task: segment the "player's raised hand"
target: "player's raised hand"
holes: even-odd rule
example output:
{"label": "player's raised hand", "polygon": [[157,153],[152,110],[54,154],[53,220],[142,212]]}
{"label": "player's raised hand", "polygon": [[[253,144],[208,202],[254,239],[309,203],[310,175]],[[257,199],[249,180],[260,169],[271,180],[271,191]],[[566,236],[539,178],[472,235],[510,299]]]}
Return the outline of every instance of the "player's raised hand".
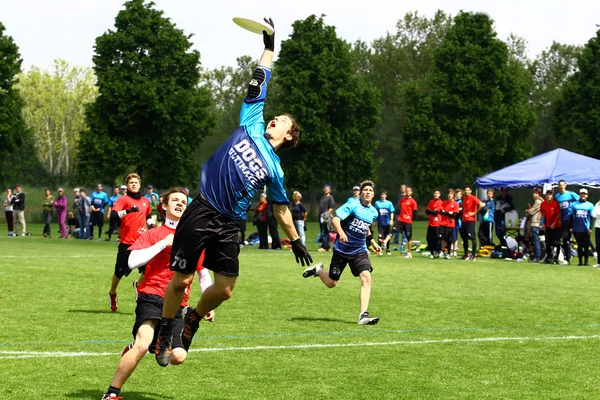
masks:
{"label": "player's raised hand", "polygon": [[309,266],[313,261],[313,260],[306,248],[299,238],[291,241],[292,250],[296,258],[296,262],[301,264],[303,266]]}
{"label": "player's raised hand", "polygon": [[263,18],[265,22],[273,28],[273,33],[269,35],[266,31],[263,30],[263,40],[265,47],[266,50],[274,51],[275,43],[275,31],[274,24],[272,18]]}

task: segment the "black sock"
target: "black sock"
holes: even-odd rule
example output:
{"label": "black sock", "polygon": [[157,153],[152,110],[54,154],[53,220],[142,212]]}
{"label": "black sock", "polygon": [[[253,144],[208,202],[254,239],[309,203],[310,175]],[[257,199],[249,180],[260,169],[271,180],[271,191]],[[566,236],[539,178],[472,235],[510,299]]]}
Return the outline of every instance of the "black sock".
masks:
{"label": "black sock", "polygon": [[107,393],[113,393],[118,396],[120,395],[121,388],[116,388],[112,386],[109,386]]}
{"label": "black sock", "polygon": [[175,318],[167,318],[163,317],[161,322],[160,333],[161,334],[165,336],[168,336],[172,334],[172,330],[174,319]]}

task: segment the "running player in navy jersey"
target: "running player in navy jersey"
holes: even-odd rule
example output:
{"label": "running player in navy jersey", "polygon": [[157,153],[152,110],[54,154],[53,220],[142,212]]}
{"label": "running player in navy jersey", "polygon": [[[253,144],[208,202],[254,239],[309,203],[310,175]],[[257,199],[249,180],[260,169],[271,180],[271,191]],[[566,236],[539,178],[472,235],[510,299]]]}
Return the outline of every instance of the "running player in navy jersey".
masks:
{"label": "running player in navy jersey", "polygon": [[318,276],[327,287],[332,288],[336,286],[347,264],[349,265],[353,276],[361,278],[360,299],[360,309],[358,324],[363,325],[375,325],[380,319],[369,315],[368,310],[371,288],[371,276],[372,268],[369,258],[366,243],[370,243],[379,254],[382,250],[371,234],[370,227],[378,217],[377,209],[371,205],[374,195],[374,184],[370,181],[366,181],[360,184],[360,200],[350,199],[342,206],[336,210],[333,224],[338,235],[335,243],[329,271],[326,271],[321,263],[306,269],[302,277]]}
{"label": "running player in navy jersey", "polygon": [[[289,201],[283,183],[284,174],[276,150],[294,147],[299,143],[299,129],[293,118],[287,114],[277,116],[266,125],[263,116],[263,112],[275,43],[274,34],[263,33],[265,49],[249,83],[248,94],[243,103],[240,116],[240,126],[203,166],[199,193],[186,210],[177,228],[172,247],[171,265],[174,275],[167,288],[164,300],[163,317],[156,349],[156,359],[160,366],[166,366],[170,363],[173,335],[173,321],[189,282],[193,277],[200,254],[204,251],[204,266],[214,272],[214,284],[203,292],[196,309],[186,312],[182,341],[185,346],[189,346],[203,316],[230,298],[239,272],[239,246],[238,242],[239,220],[245,217],[252,198],[267,185],[267,198],[273,205],[275,217],[290,240],[296,260],[304,266],[311,263],[312,259],[296,231],[288,205]],[[273,25],[272,20],[264,20]]]}

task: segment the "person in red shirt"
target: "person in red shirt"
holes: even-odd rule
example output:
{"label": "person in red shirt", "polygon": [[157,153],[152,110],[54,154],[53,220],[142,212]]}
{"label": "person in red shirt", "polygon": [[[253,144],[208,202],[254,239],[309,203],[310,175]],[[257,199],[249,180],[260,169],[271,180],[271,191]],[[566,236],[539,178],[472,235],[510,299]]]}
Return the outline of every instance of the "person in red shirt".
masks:
{"label": "person in red shirt", "polygon": [[397,231],[406,237],[408,248],[405,258],[412,258],[412,223],[416,216],[418,207],[416,202],[412,196],[412,187],[406,187],[406,197],[401,198],[399,208],[398,216],[394,227],[383,243],[382,248],[386,248],[387,244]]}
{"label": "person in red shirt", "polygon": [[558,257],[559,253],[561,224],[560,211],[560,205],[554,198],[553,190],[548,190],[546,193],[545,200],[540,206],[541,217],[544,218],[545,233],[546,255],[545,264],[558,264]]}
{"label": "person in red shirt", "polygon": [[[187,207],[187,195],[184,188],[173,188],[163,195],[163,207],[165,211],[165,224],[156,229],[146,231],[128,248],[131,252],[128,261],[128,267],[132,269],[145,265],[145,278],[138,287],[139,296],[137,300],[136,315],[136,320],[132,331],[135,341],[126,347],[122,355],[110,386],[102,399],[120,399],[120,390],[147,352],[153,353],[158,335],[158,326],[161,320],[164,297],[167,286],[174,273],[170,268],[171,247],[175,231],[181,216]],[[185,289],[185,294],[178,313],[174,329],[174,339],[171,363],[176,365],[184,362],[188,351],[181,339],[184,323],[181,315],[185,310],[189,298],[190,286]],[[200,284],[202,292],[212,284],[212,280],[209,273],[202,265],[204,254],[201,255],[196,269],[200,278]],[[204,318],[210,321],[214,320],[214,310]]]}
{"label": "person in red shirt", "polygon": [[455,192],[453,189],[449,189],[447,200],[443,202],[440,212],[441,218],[440,224],[442,240],[442,250],[444,253],[444,258],[449,260],[454,248],[454,230],[456,225],[456,221],[459,215],[460,207],[458,203],[454,200]]}
{"label": "person in red shirt", "polygon": [[440,190],[435,190],[433,193],[433,199],[429,201],[426,212],[429,216],[429,221],[428,225],[427,238],[428,247],[431,254],[430,258],[438,258],[441,251],[442,240],[441,239],[441,217],[440,212],[442,208],[443,201],[440,199],[441,195]]}
{"label": "person in red shirt", "polygon": [[[472,192],[471,187],[467,185],[464,189],[465,196],[463,197],[462,206],[463,210],[462,215],[462,224],[460,232],[463,243],[464,254],[462,258],[464,260],[475,260],[477,252],[477,244],[476,223],[477,215],[484,205]],[[469,255],[469,241],[472,241],[472,253]]]}
{"label": "person in red shirt", "polygon": [[[127,194],[119,198],[112,207],[111,213],[111,217],[120,219],[121,230],[120,241],[117,254],[115,268],[109,293],[110,303],[110,307],[113,312],[116,312],[118,308],[117,297],[117,288],[123,276],[128,276],[131,271],[128,266],[128,260],[130,252],[128,249],[146,229],[146,224],[150,228],[154,228],[154,221],[150,218],[151,208],[149,201],[139,192],[141,183],[141,179],[139,175],[131,172],[124,181],[127,186]],[[140,273],[143,273],[143,269],[140,269]]]}

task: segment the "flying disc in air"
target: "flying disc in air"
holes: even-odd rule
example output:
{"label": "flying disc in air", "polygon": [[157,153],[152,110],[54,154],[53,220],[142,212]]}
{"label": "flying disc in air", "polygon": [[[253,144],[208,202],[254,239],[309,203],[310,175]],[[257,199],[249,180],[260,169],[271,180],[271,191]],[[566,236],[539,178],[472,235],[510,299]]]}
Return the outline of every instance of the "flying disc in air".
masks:
{"label": "flying disc in air", "polygon": [[258,34],[262,34],[263,31],[266,31],[268,35],[271,35],[274,31],[273,27],[272,27],[261,19],[252,18],[244,17],[236,17],[232,19],[236,24],[245,29],[251,32]]}

